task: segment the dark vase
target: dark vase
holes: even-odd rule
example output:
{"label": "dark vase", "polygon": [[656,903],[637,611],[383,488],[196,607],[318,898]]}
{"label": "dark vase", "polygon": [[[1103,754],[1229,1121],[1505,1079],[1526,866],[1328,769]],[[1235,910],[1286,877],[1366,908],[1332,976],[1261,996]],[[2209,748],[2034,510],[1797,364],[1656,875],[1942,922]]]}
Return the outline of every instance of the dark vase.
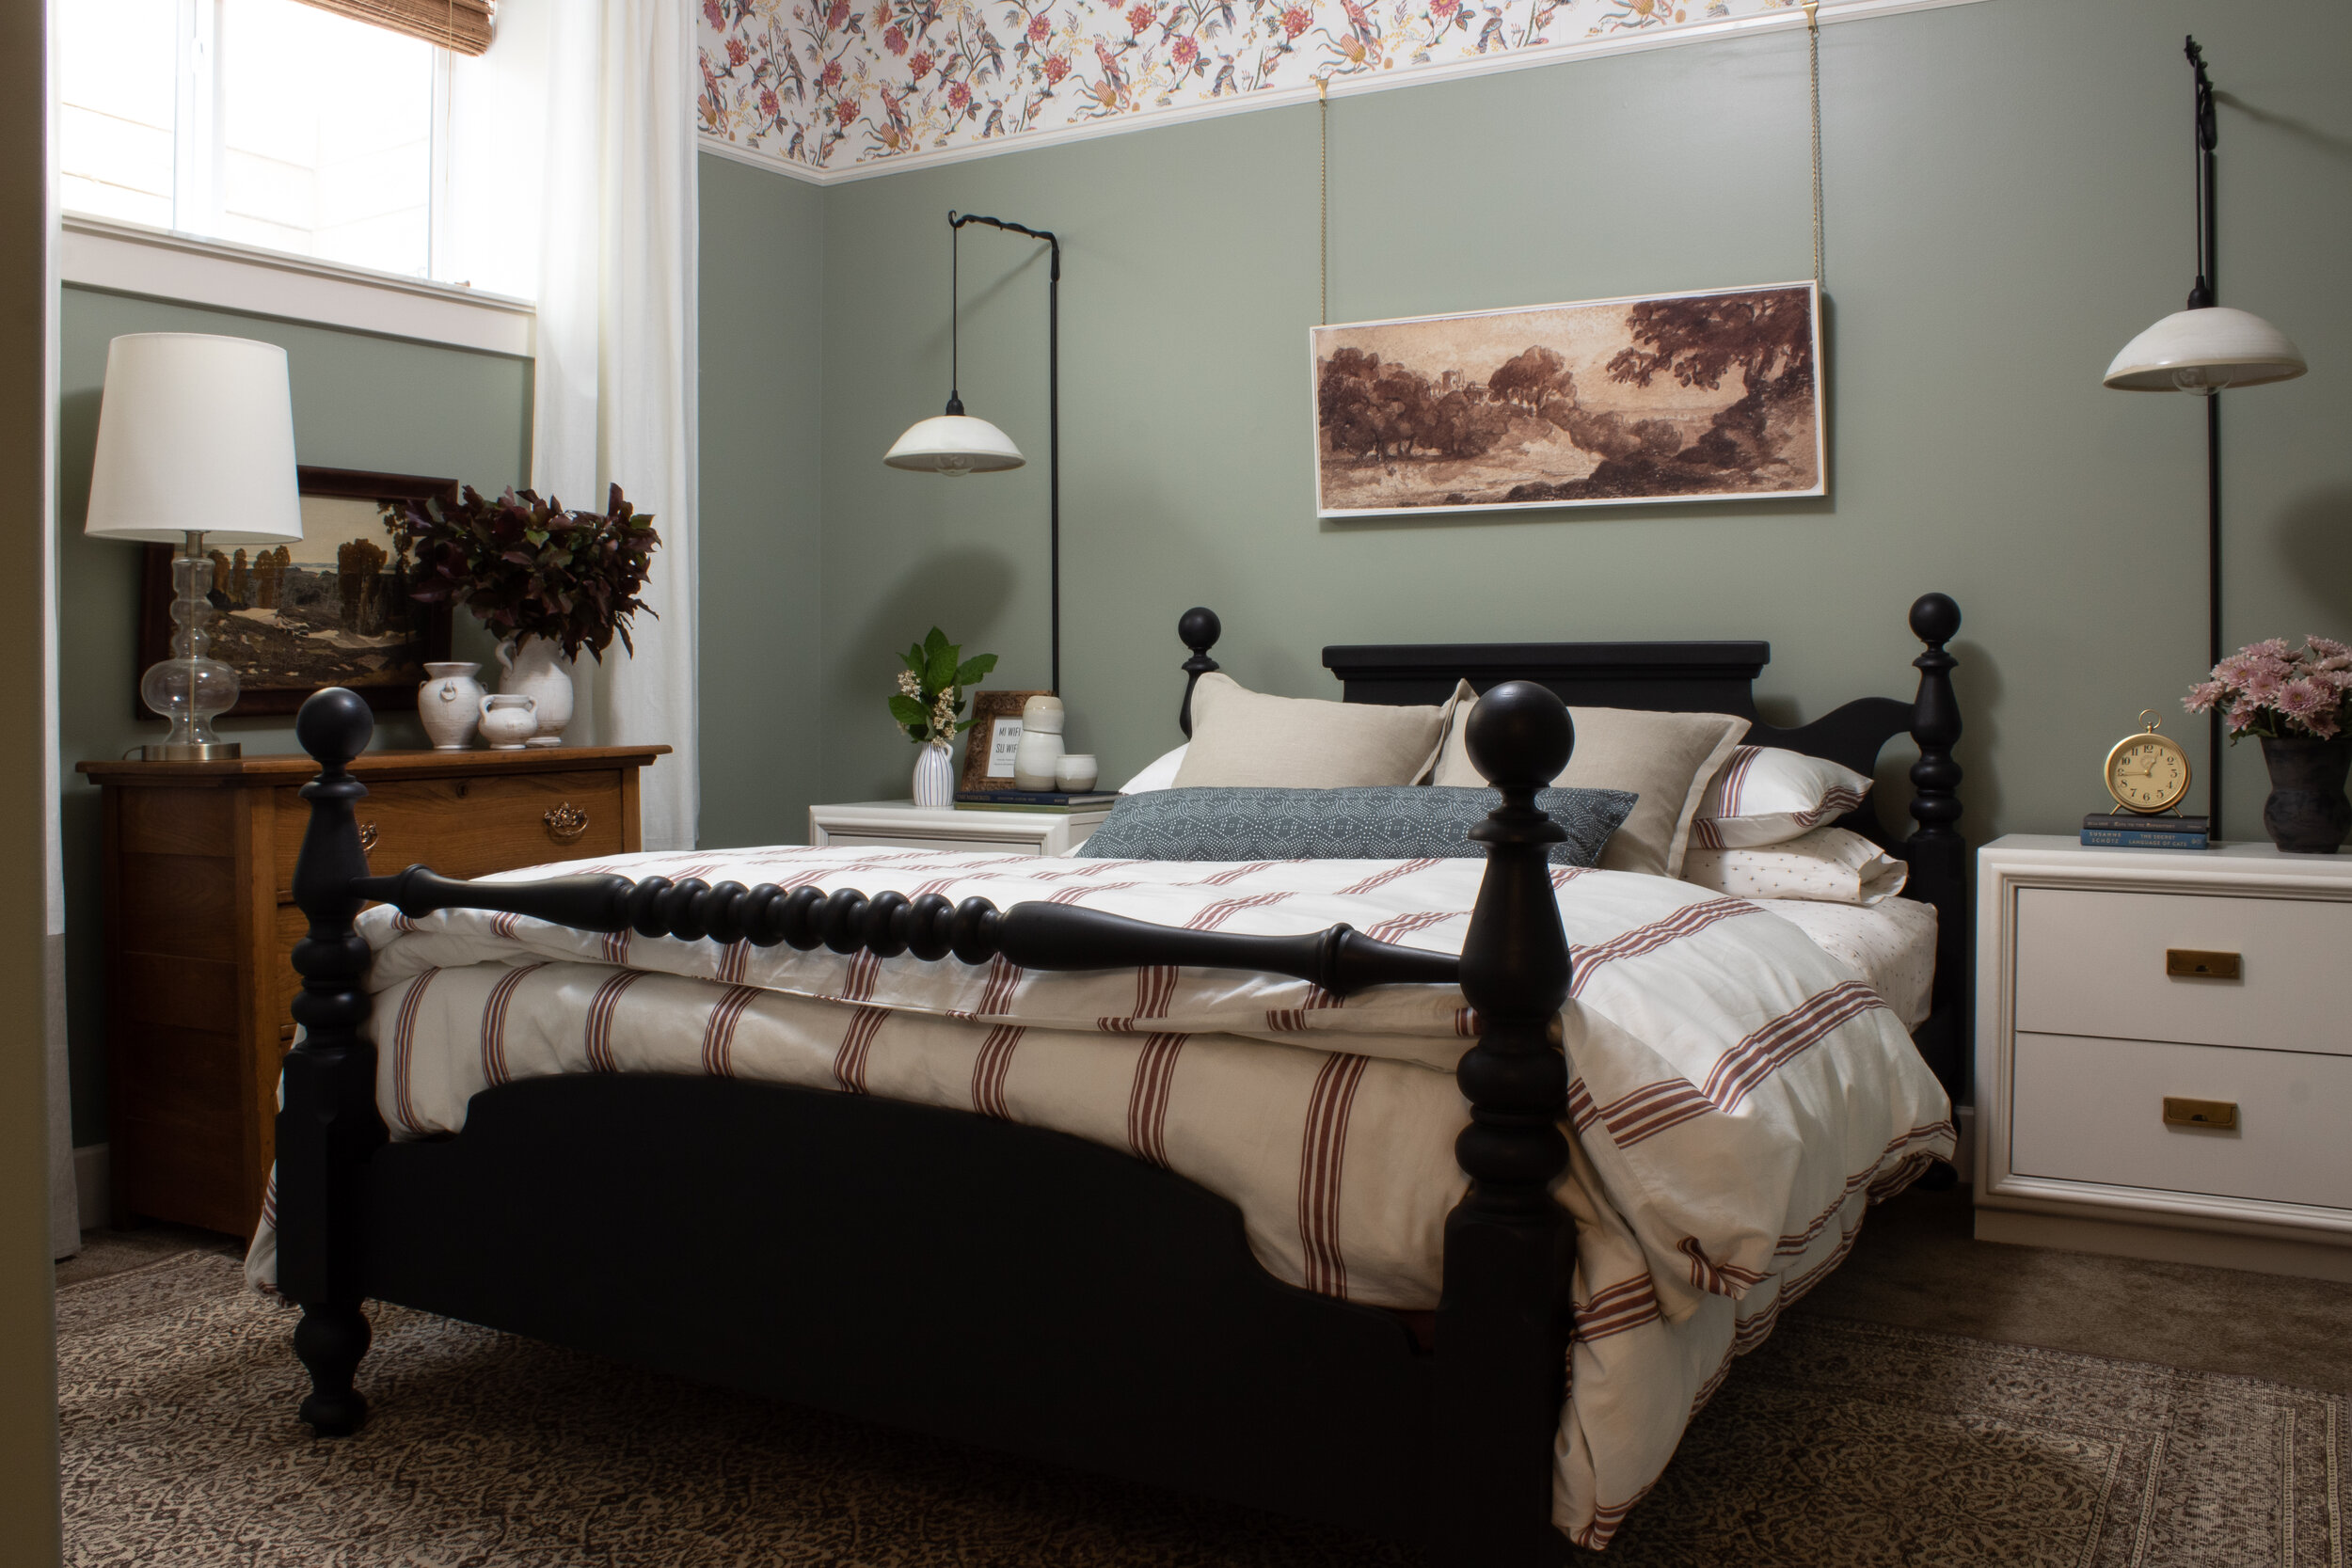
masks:
{"label": "dark vase", "polygon": [[2334,854],[2352,829],[2352,802],[2345,794],[2347,773],[2352,771],[2352,734],[2323,740],[2308,736],[2263,737],[2261,742],[2273,787],[2262,812],[2265,831],[2279,848],[2285,852]]}

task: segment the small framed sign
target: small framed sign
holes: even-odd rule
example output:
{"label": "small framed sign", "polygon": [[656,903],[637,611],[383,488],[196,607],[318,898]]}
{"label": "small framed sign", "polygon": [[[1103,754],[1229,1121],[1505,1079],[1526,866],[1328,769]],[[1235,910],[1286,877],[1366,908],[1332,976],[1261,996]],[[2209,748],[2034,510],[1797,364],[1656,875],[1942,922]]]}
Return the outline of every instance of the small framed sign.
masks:
{"label": "small framed sign", "polygon": [[966,734],[966,750],[959,788],[964,794],[1015,789],[1015,759],[1023,731],[1022,710],[1030,697],[1051,694],[1041,690],[981,690],[972,693],[974,722]]}

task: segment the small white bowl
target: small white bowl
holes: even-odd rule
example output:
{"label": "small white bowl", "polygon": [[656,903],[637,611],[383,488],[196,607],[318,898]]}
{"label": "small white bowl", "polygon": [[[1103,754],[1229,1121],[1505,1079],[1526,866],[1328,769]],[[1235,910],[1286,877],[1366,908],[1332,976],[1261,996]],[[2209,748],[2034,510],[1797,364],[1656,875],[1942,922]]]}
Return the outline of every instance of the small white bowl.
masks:
{"label": "small white bowl", "polygon": [[1099,768],[1096,757],[1089,753],[1066,753],[1058,761],[1056,768],[1056,783],[1062,793],[1083,793],[1093,789],[1099,780]]}

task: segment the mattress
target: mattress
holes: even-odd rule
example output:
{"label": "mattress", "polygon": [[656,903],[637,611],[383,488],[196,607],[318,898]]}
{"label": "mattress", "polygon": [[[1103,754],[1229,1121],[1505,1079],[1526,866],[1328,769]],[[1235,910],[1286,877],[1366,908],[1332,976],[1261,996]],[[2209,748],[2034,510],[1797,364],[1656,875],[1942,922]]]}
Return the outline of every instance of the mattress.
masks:
{"label": "mattress", "polygon": [[1936,954],[1937,918],[1933,906],[1898,895],[1867,908],[1794,899],[1754,900],[1773,914],[1798,927],[1814,943],[1866,982],[1910,1028],[1915,1028],[1929,1016]]}

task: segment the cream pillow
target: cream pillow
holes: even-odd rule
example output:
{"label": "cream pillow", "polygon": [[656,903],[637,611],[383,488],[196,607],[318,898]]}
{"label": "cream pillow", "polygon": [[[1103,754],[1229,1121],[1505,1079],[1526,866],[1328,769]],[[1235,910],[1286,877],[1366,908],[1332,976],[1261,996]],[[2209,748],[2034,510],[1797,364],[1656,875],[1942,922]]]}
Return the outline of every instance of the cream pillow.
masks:
{"label": "cream pillow", "polygon": [[1465,683],[1444,705],[1398,706],[1278,697],[1252,692],[1220,672],[1202,675],[1192,692],[1193,733],[1173,786],[1337,787],[1412,784],[1423,782],[1435,760],[1447,720],[1470,690]]}
{"label": "cream pillow", "polygon": [[1795,838],[1768,847],[1724,848],[1692,847],[1687,857],[1682,879],[1702,887],[1742,897],[1805,900],[1865,907],[1874,906],[1899,893],[1907,882],[1908,866],[1856,832],[1824,826]]}
{"label": "cream pillow", "polygon": [[[1602,868],[1669,877],[1680,876],[1692,822],[1709,784],[1749,727],[1750,721],[1730,715],[1570,706],[1576,741],[1566,768],[1551,782],[1557,787],[1627,790],[1640,797],[1632,812],[1611,839],[1599,863]],[[1438,785],[1480,786],[1486,783],[1468,757],[1466,729],[1474,704],[1457,706],[1430,783]]]}

